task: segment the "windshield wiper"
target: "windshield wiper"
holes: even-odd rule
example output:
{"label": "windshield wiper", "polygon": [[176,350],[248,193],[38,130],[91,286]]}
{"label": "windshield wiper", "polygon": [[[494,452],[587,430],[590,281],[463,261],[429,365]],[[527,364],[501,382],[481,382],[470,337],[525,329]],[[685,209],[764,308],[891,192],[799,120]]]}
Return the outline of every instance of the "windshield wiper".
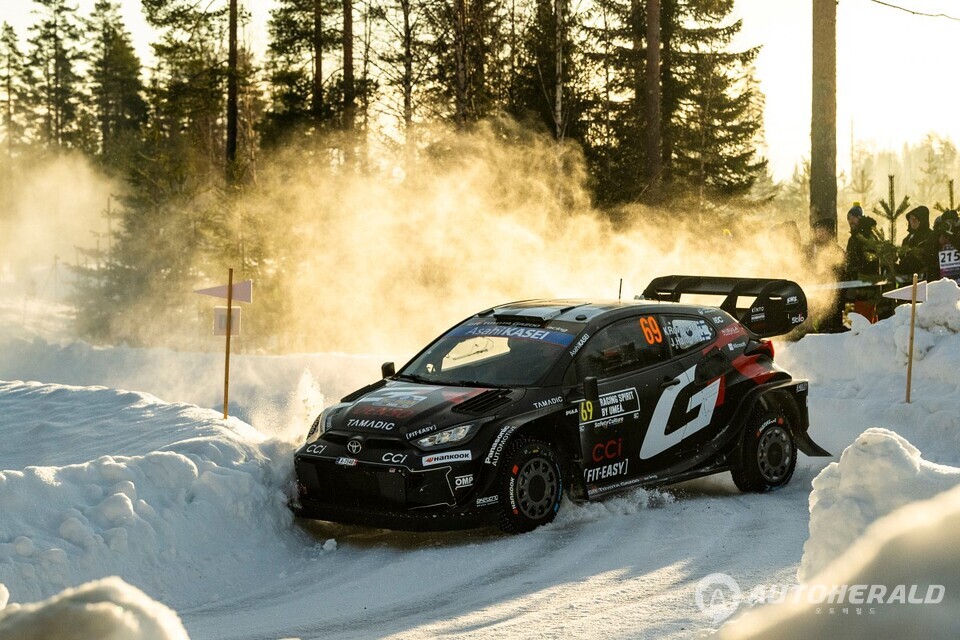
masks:
{"label": "windshield wiper", "polygon": [[416,374],[399,374],[395,377],[398,379],[408,380],[421,383],[436,384],[436,381],[432,380],[420,375]]}

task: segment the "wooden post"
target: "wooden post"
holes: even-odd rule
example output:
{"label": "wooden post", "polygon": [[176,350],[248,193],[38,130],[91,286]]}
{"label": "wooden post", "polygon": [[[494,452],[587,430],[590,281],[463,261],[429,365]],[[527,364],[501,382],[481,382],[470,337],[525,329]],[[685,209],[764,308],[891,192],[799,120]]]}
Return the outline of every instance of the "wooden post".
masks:
{"label": "wooden post", "polygon": [[231,339],[232,327],[232,301],[233,269],[230,267],[228,276],[227,299],[226,328],[225,375],[223,401],[223,418],[228,420],[229,379]]}
{"label": "wooden post", "polygon": [[914,342],[917,295],[918,281],[918,276],[915,272],[913,275],[911,304],[911,316],[909,338],[909,344],[906,391],[906,403],[911,403],[911,393],[912,373]]}

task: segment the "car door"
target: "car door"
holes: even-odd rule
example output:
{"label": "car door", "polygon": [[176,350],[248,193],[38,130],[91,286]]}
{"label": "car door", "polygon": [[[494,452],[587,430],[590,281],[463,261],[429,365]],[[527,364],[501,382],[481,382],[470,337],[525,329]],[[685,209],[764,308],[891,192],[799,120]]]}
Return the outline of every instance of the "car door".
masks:
{"label": "car door", "polygon": [[669,466],[665,455],[651,461],[643,461],[636,457],[643,445],[646,429],[658,397],[681,372],[678,364],[670,360],[667,336],[661,331],[658,319],[650,314],[619,320],[600,329],[581,349],[568,372],[568,379],[574,383],[581,383],[589,376],[597,377],[600,399],[598,406],[592,408],[586,403],[580,404],[579,431],[585,482],[589,495],[601,494],[604,489],[630,484],[631,480],[654,473],[657,469]]}

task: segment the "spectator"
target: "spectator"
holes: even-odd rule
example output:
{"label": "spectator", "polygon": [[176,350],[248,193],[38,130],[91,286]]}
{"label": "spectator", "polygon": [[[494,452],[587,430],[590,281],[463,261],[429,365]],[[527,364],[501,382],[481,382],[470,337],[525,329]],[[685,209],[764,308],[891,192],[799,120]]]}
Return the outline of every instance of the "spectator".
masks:
{"label": "spectator", "polygon": [[[869,280],[877,280],[880,274],[879,261],[875,255],[873,246],[882,240],[876,228],[876,221],[864,216],[862,206],[856,201],[847,214],[847,219],[850,229],[850,237],[847,243],[842,276],[844,281]],[[864,316],[871,322],[877,322],[876,303],[872,298],[871,289],[852,289],[850,297],[854,305],[854,311]]]}
{"label": "spectator", "polygon": [[909,276],[916,273],[921,281],[931,277],[936,278],[940,266],[929,259],[932,254],[931,247],[935,240],[933,232],[929,225],[929,209],[925,206],[921,205],[909,211],[906,215],[908,226],[908,233],[901,244],[897,269],[898,274]]}
{"label": "spectator", "polygon": [[934,225],[935,246],[938,262],[938,274],[940,278],[950,278],[960,283],[960,221],[956,210],[947,210],[937,219]]}

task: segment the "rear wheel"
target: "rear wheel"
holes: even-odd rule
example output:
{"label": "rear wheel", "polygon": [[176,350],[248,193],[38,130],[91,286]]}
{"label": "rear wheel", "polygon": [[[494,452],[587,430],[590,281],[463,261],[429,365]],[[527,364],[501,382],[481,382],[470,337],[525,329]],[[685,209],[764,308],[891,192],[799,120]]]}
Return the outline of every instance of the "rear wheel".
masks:
{"label": "rear wheel", "polygon": [[508,445],[499,474],[500,528],[509,533],[527,532],[552,521],[558,511],[562,494],[562,474],[557,453],[550,444],[536,440],[520,438]]}
{"label": "rear wheel", "polygon": [[749,423],[742,436],[738,462],[732,473],[735,484],[742,492],[765,492],[777,489],[787,484],[794,473],[797,457],[797,448],[788,419],[782,412],[758,408],[754,410]]}

